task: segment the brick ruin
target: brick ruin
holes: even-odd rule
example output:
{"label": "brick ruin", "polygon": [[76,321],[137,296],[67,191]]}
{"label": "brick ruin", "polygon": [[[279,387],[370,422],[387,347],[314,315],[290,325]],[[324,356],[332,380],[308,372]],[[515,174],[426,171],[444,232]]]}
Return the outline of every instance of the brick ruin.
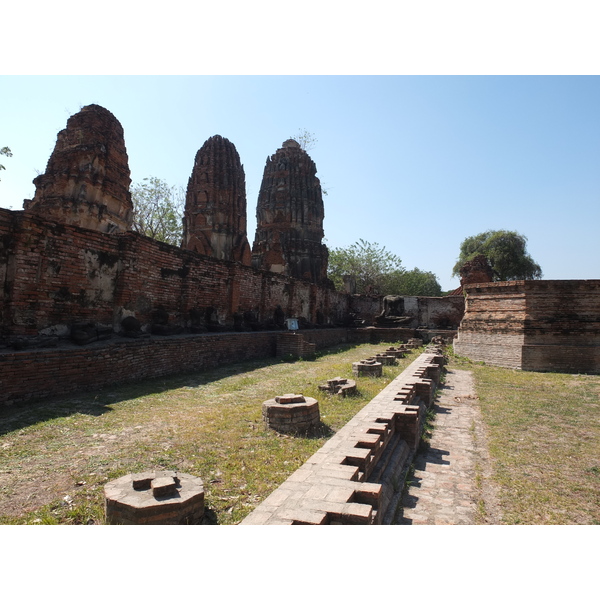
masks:
{"label": "brick ruin", "polygon": [[521,281],[470,284],[465,286],[466,300],[466,311],[454,343],[455,354],[494,365],[527,370],[600,374],[600,280],[531,280]]}
{"label": "brick ruin", "polygon": [[474,283],[486,283],[494,281],[494,271],[490,265],[488,259],[482,254],[476,256],[471,260],[464,263],[459,271],[461,286],[448,295],[464,295],[464,286]]}
{"label": "brick ruin", "polygon": [[[451,338],[462,316],[462,298],[406,298],[403,306],[411,321],[402,329],[356,329],[357,324],[371,326],[382,309],[382,297],[336,293],[326,276],[328,252],[322,241],[324,212],[321,189],[314,162],[292,139],[267,160],[257,208],[258,226],[251,257],[246,237],[246,204],[244,171],[233,143],[214,135],[198,151],[188,188],[183,248],[167,245],[131,231],[132,210],[129,167],[122,126],[108,110],[92,104],[68,119],[67,127],[60,132],[45,173],[35,179],[35,198],[24,201],[24,211],[0,210],[0,402],[7,403],[74,391],[83,385],[89,387],[164,375],[262,356],[275,356],[287,317],[297,319],[302,339],[293,347],[302,354],[344,341],[395,341],[415,337],[417,326],[424,340],[433,336],[435,327],[447,328]],[[88,375],[89,365],[94,365],[94,381]]]}
{"label": "brick ruin", "polygon": [[430,347],[422,354],[362,409],[279,487],[242,521],[241,525],[276,525],[389,524],[393,522],[403,489],[402,483],[419,444],[426,411],[432,406],[444,359],[439,348]]}
{"label": "brick ruin", "polygon": [[251,254],[246,231],[246,200],[245,175],[236,147],[227,139],[217,135],[208,139],[196,154],[194,166],[187,188],[182,248],[195,251],[201,254],[225,260],[235,261],[250,266]]}
{"label": "brick ruin", "polygon": [[323,285],[327,284],[328,249],[322,242],[324,235],[323,225],[324,208],[320,183],[317,177],[315,164],[295,140],[287,140],[277,152],[267,159],[257,205],[257,229],[252,251],[252,266],[262,269]]}
{"label": "brick ruin", "polygon": [[[372,327],[384,308],[384,298],[336,292],[326,278],[328,250],[322,243],[324,210],[314,162],[292,139],[267,160],[257,208],[258,226],[251,254],[247,245],[244,172],[234,145],[220,136],[211,137],[198,152],[188,187],[183,248],[176,248],[130,231],[132,212],[129,168],[122,127],[109,111],[93,104],[70,118],[61,132],[44,174],[35,179],[36,193],[20,212],[0,209],[0,406],[108,385],[216,367],[223,364],[284,354],[303,356],[336,344],[409,341],[419,335],[418,344],[444,333],[452,338],[460,322],[455,353],[492,364],[531,370],[600,373],[600,281],[526,281],[491,283],[480,261],[465,270],[463,294],[442,298],[404,297],[397,307],[402,327]],[[425,412],[432,404],[444,357],[435,351],[422,354],[242,522],[246,524],[371,524],[392,522],[401,492],[398,487],[418,445]],[[302,329],[296,333],[285,332],[285,317],[297,318]],[[201,508],[199,487],[197,507],[177,519],[198,520]],[[170,494],[176,482],[158,482]],[[123,513],[119,516],[133,522],[139,517]]]}
{"label": "brick ruin", "polygon": [[48,162],[45,173],[34,179],[36,191],[33,199],[25,201],[24,208],[28,213],[38,215],[48,220],[110,233],[130,230],[132,219],[132,203],[129,188],[131,182],[122,126],[112,113],[99,105],[89,105],[68,119],[66,128],[58,133],[56,144]]}

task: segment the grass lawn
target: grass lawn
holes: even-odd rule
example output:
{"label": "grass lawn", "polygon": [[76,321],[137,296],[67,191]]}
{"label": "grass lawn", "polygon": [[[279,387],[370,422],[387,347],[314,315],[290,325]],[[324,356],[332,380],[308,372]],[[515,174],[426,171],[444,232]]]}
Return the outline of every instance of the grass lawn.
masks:
{"label": "grass lawn", "polygon": [[[248,362],[205,372],[158,379],[73,395],[67,398],[0,410],[0,524],[91,524],[104,522],[103,487],[106,482],[128,473],[157,469],[177,470],[201,477],[204,483],[207,520],[219,524],[236,524],[246,516],[414,359],[418,352],[410,353],[394,367],[384,367],[383,378],[359,378],[358,383],[359,395],[346,398],[332,397],[318,390],[318,385],[336,376],[352,377],[351,363],[383,350],[390,344],[366,345],[341,346],[321,355],[314,361],[283,362],[275,359]],[[264,427],[261,410],[263,401],[285,393],[300,393],[320,400],[321,428],[310,437],[281,435]]]}
{"label": "grass lawn", "polygon": [[473,372],[483,418],[487,431],[494,479],[500,488],[500,500],[503,522],[510,524],[600,524],[600,376],[528,372],[487,366],[455,357],[450,364],[456,368],[468,369]]}

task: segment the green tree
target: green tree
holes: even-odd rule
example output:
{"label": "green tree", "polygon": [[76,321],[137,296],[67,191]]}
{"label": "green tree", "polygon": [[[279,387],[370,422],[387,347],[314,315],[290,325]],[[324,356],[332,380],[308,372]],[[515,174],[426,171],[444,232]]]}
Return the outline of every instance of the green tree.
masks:
{"label": "green tree", "polygon": [[356,283],[356,290],[358,294],[372,293],[385,294],[390,280],[403,270],[401,263],[401,259],[376,243],[371,243],[361,239],[347,248],[336,248],[330,251],[329,258],[328,276],[339,291],[344,289],[343,276],[352,276]]}
{"label": "green tree", "polygon": [[460,255],[453,269],[452,275],[458,276],[463,264],[480,254],[485,255],[495,273],[494,281],[507,281],[525,279],[542,279],[542,268],[535,262],[526,250],[527,237],[513,231],[499,230],[497,231],[488,231],[465,239],[460,246]]}
{"label": "green tree", "polygon": [[[5,147],[0,148],[0,156],[3,156],[12,157],[12,153],[9,147],[5,146]],[[0,164],[0,170],[5,170],[5,169],[4,165]]]}
{"label": "green tree", "polygon": [[442,295],[442,290],[436,275],[432,273],[415,268],[411,270],[393,273],[388,278],[388,282],[386,285],[386,294],[392,295],[409,296],[422,296],[437,297]]}
{"label": "green tree", "polygon": [[132,187],[133,217],[132,230],[148,237],[173,245],[180,245],[183,232],[183,214],[185,203],[185,196],[182,188],[172,187],[158,178],[153,177],[143,179],[143,183],[137,183]]}

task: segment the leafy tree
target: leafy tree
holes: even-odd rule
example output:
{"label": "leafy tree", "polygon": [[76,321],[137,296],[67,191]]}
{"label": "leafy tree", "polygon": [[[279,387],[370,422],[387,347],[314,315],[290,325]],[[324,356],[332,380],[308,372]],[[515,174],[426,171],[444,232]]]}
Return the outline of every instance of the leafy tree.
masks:
{"label": "leafy tree", "polygon": [[337,290],[344,291],[344,276],[352,276],[356,283],[356,292],[360,294],[373,293],[384,295],[422,296],[441,296],[442,290],[434,273],[422,271],[417,268],[408,271],[403,268],[401,260],[398,256],[388,251],[377,243],[371,243],[361,239],[350,247],[330,249],[329,258],[328,277],[332,280]]}
{"label": "leafy tree", "polygon": [[460,255],[453,269],[453,275],[457,276],[463,264],[480,254],[486,256],[494,272],[494,281],[507,281],[525,279],[542,279],[542,268],[535,262],[526,250],[527,238],[517,232],[502,230],[497,231],[488,231],[465,239],[460,246]]}
{"label": "leafy tree", "polygon": [[180,245],[183,232],[183,214],[185,203],[185,196],[182,188],[172,187],[158,178],[153,177],[143,179],[142,183],[133,184],[132,193],[132,199],[134,211],[132,227],[134,231],[151,238],[173,245]]}
{"label": "leafy tree", "polygon": [[411,296],[424,296],[437,297],[442,295],[442,290],[435,273],[423,271],[417,268],[415,268],[409,271],[405,271],[392,274],[389,278],[385,293],[390,295]]}
{"label": "leafy tree", "polygon": [[384,294],[389,280],[403,270],[401,264],[401,259],[376,243],[371,243],[361,239],[347,248],[336,248],[330,251],[329,260],[328,276],[339,291],[344,289],[343,276],[348,275],[354,277],[356,284],[356,290],[358,294],[371,293],[377,293]]}
{"label": "leafy tree", "polygon": [[[9,147],[5,146],[5,147],[0,148],[0,156],[3,156],[12,157],[12,153]],[[0,164],[0,170],[5,170],[5,169],[4,165]]]}

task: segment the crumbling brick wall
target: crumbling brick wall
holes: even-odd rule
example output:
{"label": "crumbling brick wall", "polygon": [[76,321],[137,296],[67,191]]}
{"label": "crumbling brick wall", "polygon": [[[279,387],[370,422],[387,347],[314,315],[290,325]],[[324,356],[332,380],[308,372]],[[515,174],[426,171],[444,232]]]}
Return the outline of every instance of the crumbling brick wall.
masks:
{"label": "crumbling brick wall", "polygon": [[490,364],[527,370],[600,373],[600,280],[534,280],[465,285],[466,297],[466,310],[454,346],[456,353],[478,361],[484,361]]}
{"label": "crumbling brick wall", "polygon": [[[108,343],[79,347],[72,346],[50,351],[30,350],[16,352],[0,353],[0,406],[71,393],[81,389],[97,389],[113,384],[131,382],[174,374],[199,371],[246,360],[275,356],[278,331],[263,331],[251,333],[227,333],[162,337],[150,337],[135,339],[119,338]],[[314,329],[301,334],[318,349],[347,341],[347,332],[343,329]]]}
{"label": "crumbling brick wall", "polygon": [[191,309],[214,308],[221,323],[232,326],[234,312],[255,310],[260,321],[270,320],[279,305],[287,317],[303,317],[310,324],[317,324],[317,311],[321,311],[323,324],[331,324],[347,311],[347,296],[331,289],[281,275],[202,255],[153,240],[132,232],[111,235],[45,220],[32,214],[0,209],[0,271],[2,319],[2,337],[34,335],[50,327],[71,326],[74,322],[91,321],[118,328],[123,316],[134,315],[143,325],[151,322],[153,312],[160,307],[170,315],[170,323],[189,327]]}

